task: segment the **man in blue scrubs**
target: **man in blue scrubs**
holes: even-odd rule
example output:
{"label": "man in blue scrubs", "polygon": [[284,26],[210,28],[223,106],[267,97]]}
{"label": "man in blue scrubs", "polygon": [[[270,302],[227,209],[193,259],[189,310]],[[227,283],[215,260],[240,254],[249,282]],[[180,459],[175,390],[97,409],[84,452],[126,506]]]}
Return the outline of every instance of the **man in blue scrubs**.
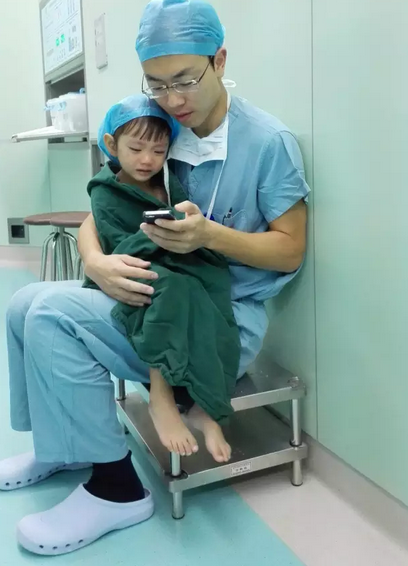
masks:
{"label": "man in blue scrubs", "polygon": [[[186,253],[203,246],[225,254],[229,259],[233,281],[232,298],[234,311],[240,331],[242,347],[240,376],[260,351],[267,327],[264,301],[277,294],[296,273],[302,262],[305,248],[307,187],[299,148],[291,132],[278,120],[242,99],[229,97],[223,82],[227,54],[224,48],[224,30],[214,9],[203,0],[154,0],[148,4],[142,18],[136,49],[145,73],[143,90],[183,125],[182,132],[171,150],[172,166],[184,185],[189,200],[178,207],[188,214],[185,220],[142,227],[152,240],[164,248],[177,253]],[[92,217],[81,228],[79,244],[87,273],[104,292],[81,288],[81,282],[43,283],[30,285],[15,295],[8,311],[7,319],[12,425],[15,430],[33,432],[35,452],[0,462],[0,490],[18,489],[41,481],[60,470],[73,470],[93,464],[90,482],[80,486],[63,502],[49,511],[25,517],[18,526],[18,540],[26,549],[39,554],[55,555],[70,552],[91,543],[107,532],[136,524],[149,518],[154,513],[152,495],[144,489],[133,467],[123,431],[116,418],[113,385],[109,372],[122,379],[147,382],[148,371],[131,347],[121,326],[111,318],[110,313],[117,300],[136,306],[149,305],[153,291],[148,282],[156,277],[145,261],[128,256],[103,256]]]}

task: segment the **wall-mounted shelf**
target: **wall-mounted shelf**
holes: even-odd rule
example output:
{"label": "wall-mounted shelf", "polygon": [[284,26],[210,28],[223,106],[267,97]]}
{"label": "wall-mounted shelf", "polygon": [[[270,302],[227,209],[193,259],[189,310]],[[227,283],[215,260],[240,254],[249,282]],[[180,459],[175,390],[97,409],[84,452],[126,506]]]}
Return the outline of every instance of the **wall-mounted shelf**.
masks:
{"label": "wall-mounted shelf", "polygon": [[12,141],[17,143],[19,142],[41,140],[48,140],[53,143],[60,142],[82,142],[88,138],[88,132],[66,132],[58,130],[52,126],[42,128],[25,132],[17,133],[12,136]]}

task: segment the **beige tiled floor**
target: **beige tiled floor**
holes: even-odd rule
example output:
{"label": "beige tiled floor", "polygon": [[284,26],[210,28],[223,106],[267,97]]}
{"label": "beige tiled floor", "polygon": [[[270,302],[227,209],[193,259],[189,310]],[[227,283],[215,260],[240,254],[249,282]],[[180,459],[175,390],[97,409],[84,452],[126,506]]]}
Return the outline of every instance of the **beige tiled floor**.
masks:
{"label": "beige tiled floor", "polygon": [[407,549],[402,548],[373,525],[317,478],[310,474],[306,476],[304,486],[294,489],[289,480],[288,472],[284,471],[253,479],[246,480],[236,484],[235,488],[252,508],[295,553],[307,566],[408,566],[408,523],[407,526]]}

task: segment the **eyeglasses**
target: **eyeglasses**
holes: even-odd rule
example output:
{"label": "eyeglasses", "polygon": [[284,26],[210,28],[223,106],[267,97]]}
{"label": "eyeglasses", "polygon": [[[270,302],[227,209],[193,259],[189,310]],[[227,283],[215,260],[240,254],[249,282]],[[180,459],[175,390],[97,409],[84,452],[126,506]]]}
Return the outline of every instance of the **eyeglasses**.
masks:
{"label": "eyeglasses", "polygon": [[162,98],[168,96],[170,90],[174,90],[176,92],[180,94],[187,94],[199,91],[200,84],[206,73],[212,61],[210,60],[204,71],[201,76],[197,79],[184,82],[177,82],[172,84],[168,87],[164,85],[157,87],[150,87],[144,88],[145,80],[145,76],[143,77],[142,84],[142,92],[146,95],[151,99],[157,99]]}

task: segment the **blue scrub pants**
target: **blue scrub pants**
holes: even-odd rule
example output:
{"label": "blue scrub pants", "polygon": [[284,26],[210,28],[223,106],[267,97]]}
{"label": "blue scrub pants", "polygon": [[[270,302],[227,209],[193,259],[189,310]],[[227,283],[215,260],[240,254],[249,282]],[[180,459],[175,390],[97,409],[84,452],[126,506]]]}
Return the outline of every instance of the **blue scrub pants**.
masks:
{"label": "blue scrub pants", "polygon": [[[141,362],[125,336],[124,329],[110,314],[115,301],[100,291],[82,288],[79,281],[34,283],[18,291],[12,299],[7,314],[7,333],[9,364],[12,429],[19,431],[32,431],[36,456],[39,461],[72,463],[83,462],[103,463],[120,460],[128,453],[124,432],[117,419],[112,374],[117,378],[138,382],[148,382],[148,367]],[[239,375],[243,374],[259,353],[267,327],[267,317],[262,304],[247,300],[233,303],[234,311],[240,330],[242,349]]]}

